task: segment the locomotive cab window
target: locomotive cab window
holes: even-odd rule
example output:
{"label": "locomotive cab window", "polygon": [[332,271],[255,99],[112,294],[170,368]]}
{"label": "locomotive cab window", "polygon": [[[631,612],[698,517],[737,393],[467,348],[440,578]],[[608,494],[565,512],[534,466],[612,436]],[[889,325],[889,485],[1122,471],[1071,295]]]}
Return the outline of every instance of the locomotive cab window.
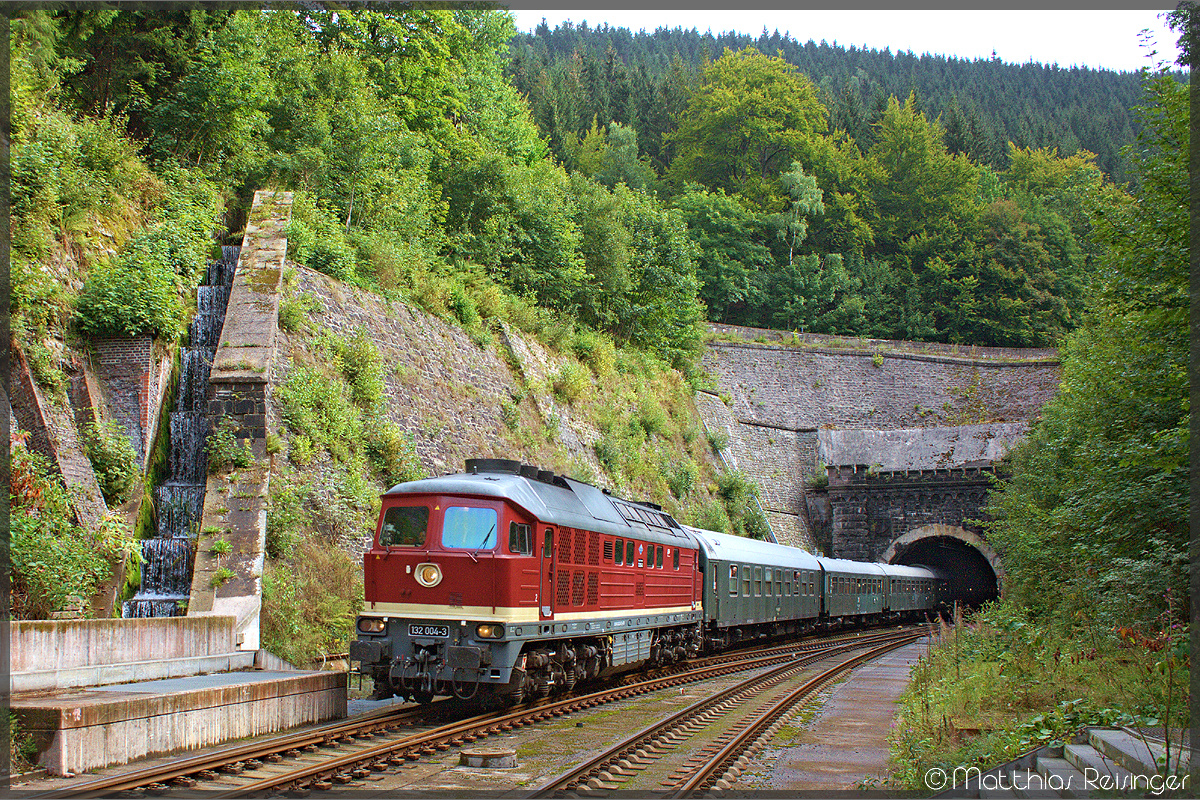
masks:
{"label": "locomotive cab window", "polygon": [[401,546],[419,547],[424,545],[429,516],[429,508],[424,506],[418,507],[390,507],[385,514],[379,537],[379,544],[383,547]]}
{"label": "locomotive cab window", "polygon": [[543,558],[549,558],[552,556],[553,538],[553,533],[551,529],[547,528],[544,532]]}
{"label": "locomotive cab window", "polygon": [[510,522],[509,533],[509,551],[514,554],[527,555],[532,555],[533,551],[532,530],[530,525],[514,522]]}
{"label": "locomotive cab window", "polygon": [[478,550],[489,549],[495,546],[497,541],[496,529],[497,519],[496,510],[489,508],[463,507],[452,506],[447,508],[444,513],[442,535],[442,546],[448,549],[467,549]]}

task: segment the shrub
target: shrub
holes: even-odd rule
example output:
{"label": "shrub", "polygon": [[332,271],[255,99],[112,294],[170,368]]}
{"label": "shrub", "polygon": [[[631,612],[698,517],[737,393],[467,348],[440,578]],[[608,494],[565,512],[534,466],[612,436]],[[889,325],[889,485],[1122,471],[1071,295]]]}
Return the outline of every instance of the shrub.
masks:
{"label": "shrub", "polygon": [[124,261],[95,268],[85,283],[77,304],[76,322],[80,331],[87,336],[131,336],[147,334],[166,339],[174,339],[182,329],[183,307],[174,275],[162,264],[150,262],[135,263]]}
{"label": "shrub", "polygon": [[186,186],[169,195],[163,213],[164,220],[133,239],[116,260],[97,267],[88,277],[76,305],[76,323],[81,332],[90,336],[148,334],[167,339],[174,339],[182,329],[184,308],[181,290],[195,286],[207,262],[212,241],[210,234],[215,227],[215,207],[210,193],[200,190],[189,194]]}
{"label": "shrub", "polygon": [[597,377],[605,377],[611,375],[615,369],[616,357],[616,352],[611,340],[604,335],[588,329],[578,331],[572,346],[572,351],[581,362],[586,363]]}
{"label": "shrub", "polygon": [[472,330],[478,327],[480,323],[480,316],[474,301],[463,285],[457,281],[450,285],[448,304],[449,309],[465,329]]}
{"label": "shrub", "polygon": [[83,448],[91,463],[105,500],[109,506],[125,502],[139,485],[141,474],[137,454],[126,436],[122,427],[116,422],[101,424],[89,420],[80,430]]}
{"label": "shrub", "polygon": [[348,340],[334,339],[334,347],[341,366],[342,373],[351,387],[351,395],[354,403],[363,409],[374,410],[383,400],[383,371],[378,351],[370,337],[362,327],[356,329],[354,336]]}
{"label": "shrub", "polygon": [[674,461],[668,466],[666,479],[669,489],[675,497],[681,500],[686,500],[693,490],[699,473],[699,467],[692,460]]}
{"label": "shrub", "polygon": [[723,431],[716,431],[710,430],[705,434],[710,447],[713,451],[718,453],[726,448],[728,444],[728,435]]}
{"label": "shrub", "polygon": [[127,527],[115,517],[104,518],[94,533],[70,524],[71,514],[66,490],[45,459],[17,443],[12,447],[10,455],[10,546],[13,617],[20,619],[44,619],[54,612],[63,610],[77,598],[88,599],[93,596],[99,583],[109,576],[112,561],[134,546]]}
{"label": "shrub", "polygon": [[366,430],[367,436],[365,444],[367,454],[373,461],[384,482],[387,487],[397,483],[429,477],[417,455],[413,435],[402,432],[398,426],[386,419],[374,419]]}
{"label": "shrub", "polygon": [[556,398],[569,404],[575,402],[590,385],[590,380],[579,365],[572,362],[565,363],[552,380],[552,390]]}
{"label": "shrub", "polygon": [[364,600],[361,568],[345,552],[322,541],[310,538],[298,542],[292,559],[288,562],[268,564],[263,573],[262,630],[263,647],[294,664],[304,665],[327,653],[344,652],[354,633],[354,623]]}
{"label": "shrub", "polygon": [[723,505],[717,500],[713,499],[701,505],[695,515],[694,523],[696,527],[717,532],[728,533],[731,527],[730,521]]}
{"label": "shrub", "polygon": [[[315,369],[301,366],[293,369],[284,383],[277,388],[284,420],[291,430],[308,438],[312,445],[324,448],[337,460],[348,460],[356,443],[362,439],[362,421],[358,410],[352,402],[347,386],[339,380],[335,380]],[[291,444],[292,460],[299,464],[306,454],[298,439]]]}
{"label": "shrub", "polygon": [[210,435],[207,442],[208,458],[208,469],[211,474],[217,474],[229,468],[244,468],[252,465],[255,459],[248,440],[239,441],[236,437],[237,423],[230,417],[225,417]]}

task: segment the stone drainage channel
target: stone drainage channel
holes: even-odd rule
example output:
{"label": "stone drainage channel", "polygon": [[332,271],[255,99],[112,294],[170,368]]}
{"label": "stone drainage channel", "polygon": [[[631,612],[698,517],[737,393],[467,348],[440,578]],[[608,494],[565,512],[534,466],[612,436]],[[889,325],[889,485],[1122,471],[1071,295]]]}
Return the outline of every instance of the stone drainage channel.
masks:
{"label": "stone drainage channel", "polygon": [[[185,797],[200,789],[206,797],[236,797],[280,791],[328,791],[341,784],[363,785],[363,781],[378,782],[374,788],[516,789],[552,793],[563,783],[581,783],[567,774],[525,782],[507,769],[476,769],[475,773],[490,773],[492,780],[483,786],[432,786],[419,775],[431,767],[440,772],[436,757],[458,747],[464,765],[489,754],[472,747],[477,740],[508,734],[522,727],[546,725],[565,715],[583,716],[589,709],[655,693],[670,698],[683,697],[686,685],[706,681],[699,689],[700,700],[668,718],[675,725],[656,736],[645,729],[640,740],[627,742],[608,758],[608,771],[598,766],[582,781],[586,787],[663,790],[663,786],[700,774],[695,764],[712,761],[725,769],[711,781],[736,779],[743,751],[773,734],[794,710],[803,691],[782,690],[807,666],[846,653],[880,646],[893,649],[923,636],[923,631],[910,628],[813,641],[711,659],[679,673],[504,713],[486,714],[440,725],[431,718],[448,702],[421,709],[405,706],[183,759],[170,759],[142,769],[51,788],[36,797],[95,796],[133,790],[145,794]],[[705,689],[747,669],[761,671],[731,688]],[[781,706],[766,698],[782,691],[793,698]],[[575,764],[580,750],[571,747],[562,755]],[[751,713],[777,705],[774,715]],[[503,748],[491,748],[493,756],[504,757]],[[633,765],[639,750],[644,754],[636,769]],[[813,680],[828,681],[832,676],[824,673]],[[834,669],[849,669],[843,660]]]}

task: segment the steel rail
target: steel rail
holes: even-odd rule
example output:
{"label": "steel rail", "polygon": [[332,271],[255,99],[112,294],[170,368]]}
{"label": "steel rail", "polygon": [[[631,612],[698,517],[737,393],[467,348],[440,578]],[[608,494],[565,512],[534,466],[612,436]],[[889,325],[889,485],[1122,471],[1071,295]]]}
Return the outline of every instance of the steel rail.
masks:
{"label": "steel rail", "polygon": [[[543,797],[581,785],[587,778],[652,742],[662,738],[667,732],[680,726],[683,722],[708,710],[745,691],[765,686],[801,668],[831,655],[857,649],[883,639],[896,639],[897,633],[863,637],[857,641],[840,641],[825,649],[798,657],[765,673],[758,674],[727,688],[708,698],[704,698],[677,712],[644,728],[578,765],[545,782],[532,793],[529,797]],[[919,638],[921,634],[902,633],[900,645]],[[890,642],[888,646],[901,646]]]}
{"label": "steel rail", "polygon": [[919,634],[912,634],[897,641],[879,646],[849,659],[816,676],[790,692],[773,705],[730,741],[703,766],[680,784],[663,795],[670,798],[689,796],[717,782],[727,771],[730,765],[747,749],[766,734],[771,725],[793,706],[825,684],[848,670],[921,638]]}
{"label": "steel rail", "polygon": [[[797,650],[824,653],[848,641],[860,646],[887,634],[871,633],[863,635],[837,637],[831,641],[815,640],[767,649],[768,655],[726,654],[695,662],[685,671],[533,706],[520,707],[498,715],[493,712],[472,717],[350,753],[305,769],[241,786],[221,796],[235,796],[286,784],[297,784],[321,775],[334,774],[354,763],[377,762],[403,749],[406,761],[420,758],[412,752],[433,752],[572,711],[684,683],[689,683],[740,671],[765,667],[794,656]],[[428,715],[431,707],[385,709],[307,729],[231,747],[46,792],[28,795],[29,800],[82,797],[129,790],[218,769],[235,763],[271,757],[281,752],[306,749],[311,752],[319,745],[336,745],[340,739],[363,733],[392,732],[399,725]]]}

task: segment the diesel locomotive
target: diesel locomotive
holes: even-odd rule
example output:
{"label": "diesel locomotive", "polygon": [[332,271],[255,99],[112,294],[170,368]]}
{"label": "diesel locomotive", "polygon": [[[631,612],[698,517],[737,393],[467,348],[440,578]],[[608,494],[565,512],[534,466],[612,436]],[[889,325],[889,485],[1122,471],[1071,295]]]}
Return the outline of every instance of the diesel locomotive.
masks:
{"label": "diesel locomotive", "polygon": [[465,473],[401,483],[384,494],[376,536],[364,557],[365,603],[349,653],[359,673],[373,677],[376,698],[398,695],[423,703],[440,694],[508,704],[570,688],[580,682],[653,664],[675,662],[751,640],[917,616],[936,608],[944,580],[924,567],[863,563],[818,557],[799,549],[683,526],[654,504],[624,500],[589,484],[506,459],[470,459]]}

